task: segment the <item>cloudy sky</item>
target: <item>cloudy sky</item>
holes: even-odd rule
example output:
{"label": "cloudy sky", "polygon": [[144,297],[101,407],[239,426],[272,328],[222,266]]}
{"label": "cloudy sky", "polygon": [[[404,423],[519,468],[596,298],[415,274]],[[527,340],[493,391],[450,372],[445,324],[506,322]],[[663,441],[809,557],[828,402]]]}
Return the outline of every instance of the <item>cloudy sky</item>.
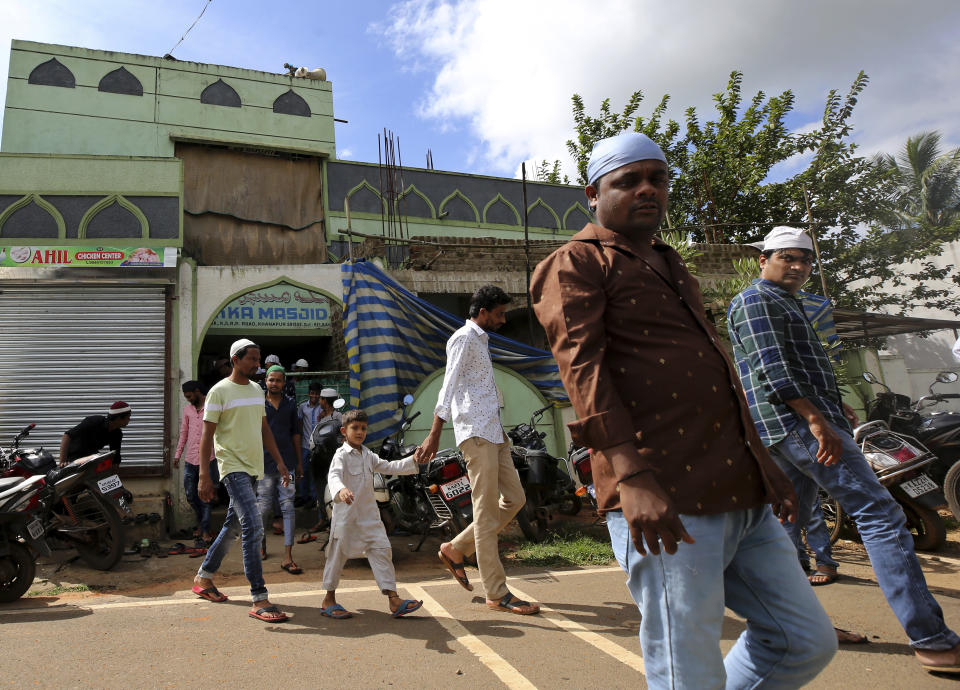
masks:
{"label": "cloudy sky", "polygon": [[[349,122],[337,125],[338,156],[354,160],[377,161],[377,133],[385,127],[397,133],[404,165],[421,166],[430,147],[437,168],[493,175],[514,175],[521,161],[561,159],[572,170],[564,142],[572,136],[571,95],[579,92],[592,112],[606,96],[618,110],[632,91],[642,90],[647,97],[639,112],[647,115],[666,92],[672,96],[672,115],[679,119],[687,106],[697,106],[703,121],[712,116],[711,95],[724,88],[732,69],[744,71],[744,93],[794,91],[798,105],[788,124],[798,130],[819,119],[829,89],[845,92],[861,68],[872,80],[855,111],[853,137],[863,152],[896,151],[908,135],[938,128],[948,143],[960,146],[960,91],[955,86],[960,69],[960,4],[954,0],[807,0],[803,3],[750,0],[653,2],[649,0],[433,0],[302,0],[296,4],[245,0],[0,0],[0,45],[5,52],[13,38],[159,56],[169,51],[206,5],[206,13],[173,54],[181,59],[281,72],[283,63],[325,68],[333,85],[336,116]],[[0,99],[5,96],[7,60],[0,51]]]}

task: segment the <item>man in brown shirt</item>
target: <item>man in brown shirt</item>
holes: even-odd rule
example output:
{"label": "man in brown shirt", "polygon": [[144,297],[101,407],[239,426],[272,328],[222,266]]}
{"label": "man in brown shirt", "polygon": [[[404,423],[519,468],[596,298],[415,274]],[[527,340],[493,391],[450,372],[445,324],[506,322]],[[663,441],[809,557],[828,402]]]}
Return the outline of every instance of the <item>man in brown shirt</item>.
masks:
{"label": "man in brown shirt", "polygon": [[[793,520],[796,501],[789,481],[770,459],[758,437],[736,373],[705,314],[698,286],[675,251],[655,237],[667,209],[669,173],[662,150],[642,134],[629,133],[599,141],[590,158],[586,196],[598,218],[537,266],[530,285],[534,309],[544,327],[578,420],[569,426],[575,443],[592,448],[599,507],[606,515],[613,548],[628,577],[629,588],[642,613],[640,634],[649,686],[679,688],[752,687],[765,682],[794,687],[808,682],[828,663],[837,646],[832,628],[796,561],[794,550],[774,515]],[[747,619],[748,627],[724,660],[719,645],[725,606]]]}

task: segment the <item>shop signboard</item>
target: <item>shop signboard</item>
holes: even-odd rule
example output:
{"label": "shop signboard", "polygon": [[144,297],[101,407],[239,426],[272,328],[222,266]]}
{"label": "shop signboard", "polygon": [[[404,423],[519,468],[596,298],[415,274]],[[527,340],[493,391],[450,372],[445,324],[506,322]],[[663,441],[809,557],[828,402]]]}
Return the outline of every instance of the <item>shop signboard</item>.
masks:
{"label": "shop signboard", "polygon": [[5,267],[57,268],[70,267],[118,267],[129,268],[176,267],[178,252],[176,247],[158,247],[154,248],[140,247],[70,246],[8,246],[0,245],[0,266]]}
{"label": "shop signboard", "polygon": [[330,319],[330,301],[326,296],[289,283],[279,283],[268,287],[255,290],[236,297],[220,310],[210,326],[210,332],[237,332],[250,333],[270,331],[293,335],[327,335],[331,334]]}

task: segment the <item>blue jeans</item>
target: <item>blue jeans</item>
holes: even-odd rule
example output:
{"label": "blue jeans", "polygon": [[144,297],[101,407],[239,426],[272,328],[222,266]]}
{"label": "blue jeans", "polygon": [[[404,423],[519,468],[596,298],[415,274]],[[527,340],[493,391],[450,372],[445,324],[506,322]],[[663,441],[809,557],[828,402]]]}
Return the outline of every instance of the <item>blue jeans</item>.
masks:
{"label": "blue jeans", "polygon": [[[640,637],[649,688],[693,689],[728,688],[796,688],[812,680],[831,660],[838,644],[831,624],[795,558],[795,550],[768,505],[753,509],[713,515],[681,515],[684,526],[697,543],[680,545],[676,555],[640,555],[633,546],[627,522],[619,510],[606,515],[613,550],[627,577],[627,585],[641,613]],[[726,607],[747,620],[747,627],[724,659],[719,648]]]}
{"label": "blue jeans", "polygon": [[913,538],[907,529],[905,515],[895,500],[881,484],[848,431],[834,425],[843,442],[842,460],[834,466],[824,466],[816,461],[819,444],[803,421],[787,437],[769,449],[778,462],[788,462],[828,492],[855,521],[882,591],[909,638],[911,646],[917,649],[944,650],[960,643],[960,637],[946,626],[941,608],[929,592],[921,568],[914,551]]}
{"label": "blue jeans", "polygon": [[295,492],[295,484],[291,481],[285,489],[281,483],[281,474],[266,475],[257,482],[257,496],[261,513],[264,520],[273,506],[275,498],[279,502],[283,523],[285,546],[292,546],[294,542],[295,524],[295,508],[294,504]]}
{"label": "blue jeans", "polygon": [[305,447],[302,452],[303,477],[297,480],[297,496],[308,501],[316,500],[316,492],[310,459],[310,450]]}
{"label": "blue jeans", "polygon": [[[203,501],[199,498],[198,491],[199,466],[184,462],[184,470],[183,485],[187,500],[195,512],[198,524],[202,534],[210,534],[211,503]],[[211,477],[215,487],[219,482],[219,475],[216,462],[214,461],[209,464]]]}
{"label": "blue jeans", "polygon": [[795,523],[784,523],[784,527],[796,548],[799,561],[804,570],[809,570],[809,556],[803,540],[803,529],[806,528],[806,541],[813,552],[817,566],[822,566],[836,570],[839,566],[838,562],[832,558],[832,548],[829,534],[819,502],[818,487],[814,481],[798,470],[796,466],[774,454],[773,458],[793,484],[798,500],[798,517]]}
{"label": "blue jeans", "polygon": [[242,557],[245,574],[250,584],[253,602],[267,600],[268,594],[263,577],[260,548],[264,533],[261,515],[254,488],[256,481],[252,476],[242,472],[232,472],[221,479],[230,497],[224,524],[208,551],[198,572],[198,577],[211,578],[218,571],[233,542],[239,528],[241,539]]}

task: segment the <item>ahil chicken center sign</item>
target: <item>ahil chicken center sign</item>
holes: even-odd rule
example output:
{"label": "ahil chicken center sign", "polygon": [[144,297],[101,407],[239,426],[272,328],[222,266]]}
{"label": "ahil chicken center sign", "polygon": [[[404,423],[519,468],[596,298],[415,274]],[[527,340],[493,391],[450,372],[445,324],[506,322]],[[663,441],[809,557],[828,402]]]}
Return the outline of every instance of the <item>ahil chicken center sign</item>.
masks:
{"label": "ahil chicken center sign", "polygon": [[330,302],[326,296],[292,284],[279,283],[268,288],[263,288],[246,293],[232,300],[222,308],[210,325],[210,332],[235,332],[241,330],[245,332],[283,331],[288,334],[292,331],[306,335],[330,335]]}
{"label": "ahil chicken center sign", "polygon": [[145,248],[88,247],[22,246],[0,246],[0,266],[21,267],[101,267],[105,266],[122,267],[176,267],[178,250],[173,247]]}

